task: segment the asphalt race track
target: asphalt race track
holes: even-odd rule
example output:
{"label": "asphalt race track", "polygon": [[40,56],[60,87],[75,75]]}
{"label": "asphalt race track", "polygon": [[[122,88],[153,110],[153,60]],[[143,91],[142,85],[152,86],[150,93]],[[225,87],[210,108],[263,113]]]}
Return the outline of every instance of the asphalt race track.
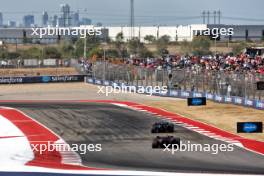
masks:
{"label": "asphalt race track", "polygon": [[[88,152],[81,156],[84,165],[102,168],[136,170],[159,171],[193,172],[226,173],[264,174],[264,156],[259,155],[237,147],[231,152],[221,152],[215,155],[207,152],[178,152],[173,155],[168,152],[164,152],[160,149],[151,149],[152,139],[157,135],[149,133],[153,122],[161,121],[158,117],[129,109],[109,104],[95,103],[33,103],[2,103],[1,106],[13,107],[21,110],[25,113],[43,124],[55,132],[70,144],[102,144],[102,151],[98,152]],[[220,144],[224,142],[212,139],[191,131],[176,125],[176,131],[173,135],[180,138],[184,141],[188,140],[193,143],[210,144]]]}

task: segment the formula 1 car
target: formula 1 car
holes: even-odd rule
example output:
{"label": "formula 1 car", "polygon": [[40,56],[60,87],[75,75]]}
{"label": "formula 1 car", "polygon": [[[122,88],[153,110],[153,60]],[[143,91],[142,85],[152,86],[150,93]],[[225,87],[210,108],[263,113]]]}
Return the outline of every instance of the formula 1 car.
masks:
{"label": "formula 1 car", "polygon": [[153,133],[173,133],[174,131],[174,125],[173,123],[165,122],[158,122],[154,124],[153,125],[151,131]]}
{"label": "formula 1 car", "polygon": [[152,143],[152,147],[153,149],[158,148],[166,148],[167,145],[169,147],[167,148],[172,148],[173,146],[176,147],[180,147],[180,138],[176,138],[172,136],[168,136],[164,137],[157,136],[153,141]]}

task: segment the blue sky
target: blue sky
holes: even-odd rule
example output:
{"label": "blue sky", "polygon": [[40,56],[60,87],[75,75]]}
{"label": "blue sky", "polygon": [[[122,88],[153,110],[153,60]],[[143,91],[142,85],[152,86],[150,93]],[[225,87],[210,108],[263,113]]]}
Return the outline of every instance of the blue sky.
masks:
{"label": "blue sky", "polygon": [[[222,22],[226,24],[264,24],[264,20],[256,20],[259,19],[264,19],[264,0],[185,0],[135,0],[135,15],[136,25],[172,25],[183,24],[202,23],[202,18],[198,18],[203,10],[210,11],[221,10],[223,17],[230,17],[243,18],[239,20],[235,19],[231,20],[227,18],[222,18]],[[71,10],[75,11],[79,10],[81,16],[91,18],[95,22],[101,22],[106,25],[126,25],[129,21],[129,0],[0,0],[0,11],[3,12],[5,23],[9,20],[22,21],[22,16],[28,14],[34,14],[38,24],[40,21],[41,12],[45,10],[49,12],[49,14],[59,13],[59,5],[63,3],[67,3],[71,6]]]}

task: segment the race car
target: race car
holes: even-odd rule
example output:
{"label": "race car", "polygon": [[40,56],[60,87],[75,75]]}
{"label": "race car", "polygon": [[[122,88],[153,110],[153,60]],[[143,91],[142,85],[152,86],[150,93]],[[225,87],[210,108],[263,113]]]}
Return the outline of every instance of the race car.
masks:
{"label": "race car", "polygon": [[163,137],[158,136],[153,140],[152,144],[152,148],[166,148],[164,147],[168,146],[168,148],[172,148],[173,145],[174,147],[175,148],[180,147],[180,138],[177,138],[173,136],[169,136]]}
{"label": "race car", "polygon": [[153,125],[151,131],[153,133],[173,133],[174,131],[174,125],[173,123],[165,122],[158,122],[154,124]]}

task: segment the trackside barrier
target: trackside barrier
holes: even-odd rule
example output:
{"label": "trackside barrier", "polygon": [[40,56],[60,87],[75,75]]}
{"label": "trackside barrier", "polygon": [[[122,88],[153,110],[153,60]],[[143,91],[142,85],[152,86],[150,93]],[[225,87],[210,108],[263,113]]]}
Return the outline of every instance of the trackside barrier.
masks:
{"label": "trackside barrier", "polygon": [[[264,110],[264,101],[248,99],[234,96],[226,96],[214,94],[206,92],[194,92],[188,91],[174,90],[170,90],[166,92],[168,93],[153,93],[153,95],[158,96],[169,97],[182,98],[184,99],[192,97],[205,97],[209,100],[211,100],[218,103],[222,103],[238,105],[242,106],[249,107],[261,110]],[[129,86],[128,84],[115,82],[106,80],[107,81],[96,79],[94,79],[89,77],[85,77],[85,82],[87,83],[105,86],[113,86],[111,87],[118,86]],[[132,86],[136,86],[137,89],[139,87],[135,85],[134,85]]]}
{"label": "trackside barrier", "polygon": [[46,83],[71,82],[83,82],[85,77],[84,75],[65,75],[61,76],[41,76],[23,77],[0,77],[0,84],[16,84],[33,83]]}

